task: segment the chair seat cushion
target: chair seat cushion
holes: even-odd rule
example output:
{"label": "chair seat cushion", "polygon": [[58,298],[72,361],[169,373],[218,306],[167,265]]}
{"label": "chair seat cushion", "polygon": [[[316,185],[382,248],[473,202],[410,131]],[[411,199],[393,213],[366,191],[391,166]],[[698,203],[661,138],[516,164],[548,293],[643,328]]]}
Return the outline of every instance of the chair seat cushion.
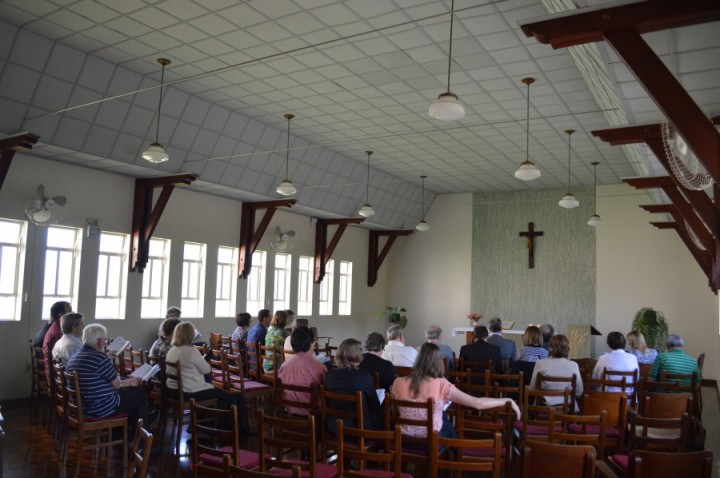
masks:
{"label": "chair seat cushion", "polygon": [[[493,457],[495,452],[494,448],[488,447],[482,447],[480,448],[463,448],[462,453],[464,456],[479,457]],[[506,455],[507,447],[502,447],[500,451],[500,456],[504,458]]]}
{"label": "chair seat cushion", "polygon": [[[338,475],[336,466],[320,463],[316,463],[316,478],[334,478]],[[268,470],[269,473],[284,477],[292,477],[292,469],[273,467]],[[309,470],[304,470],[300,473],[302,478],[310,478],[310,474]],[[284,463],[299,464],[308,464],[306,462],[295,460],[289,460]]]}
{"label": "chair seat cushion", "polygon": [[[620,438],[620,433],[618,428],[613,426],[609,426],[605,428],[605,434],[606,438]],[[600,429],[599,425],[588,425],[585,430],[587,435],[597,435]],[[571,433],[579,434],[582,430],[582,425],[576,424],[570,424],[568,428]]]}
{"label": "chair seat cushion", "polygon": [[611,458],[612,462],[614,463],[623,470],[628,470],[629,459],[629,455],[621,455],[617,454],[619,455],[612,455]]}
{"label": "chair seat cushion", "polygon": [[[526,431],[527,435],[538,436],[544,436],[548,435],[548,427],[543,425],[527,425]],[[518,431],[522,431],[524,425],[522,421],[518,420],[518,421],[513,422],[513,427]],[[561,431],[561,427],[556,427],[556,431]]]}
{"label": "chair seat cushion", "polygon": [[[668,439],[666,440],[679,439],[681,436],[681,430],[677,428],[660,428],[648,427],[647,434],[647,438],[658,439]],[[644,427],[636,427],[635,432],[636,436],[643,436],[643,431]]]}
{"label": "chair seat cushion", "polygon": [[271,390],[271,386],[254,381],[249,380],[245,380],[242,385],[239,383],[233,383],[231,388],[239,390],[243,387],[245,391],[256,391]]}
{"label": "chair seat cushion", "polygon": [[88,422],[98,422],[116,420],[118,420],[129,417],[127,413],[121,413],[119,414],[114,415],[107,417],[92,417],[85,415],[84,416],[85,421]]}
{"label": "chair seat cushion", "polygon": [[[258,453],[240,449],[238,459],[238,463],[233,464],[242,468],[253,469],[259,465],[259,455]],[[221,468],[223,467],[223,460],[222,456],[207,454],[200,454],[198,457],[199,461],[205,464]],[[219,451],[231,454],[233,450],[231,446],[220,447]]]}

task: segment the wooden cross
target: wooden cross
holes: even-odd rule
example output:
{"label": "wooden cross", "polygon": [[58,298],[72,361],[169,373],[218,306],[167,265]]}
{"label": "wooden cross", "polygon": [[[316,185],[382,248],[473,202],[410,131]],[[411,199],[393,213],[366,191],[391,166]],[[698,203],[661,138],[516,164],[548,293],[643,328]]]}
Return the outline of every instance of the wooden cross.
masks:
{"label": "wooden cross", "polygon": [[529,268],[534,270],[534,241],[536,237],[543,236],[544,232],[542,231],[534,231],[534,223],[530,222],[528,225],[528,231],[519,233],[519,236],[526,237],[527,241],[528,253],[529,253],[528,260]]}

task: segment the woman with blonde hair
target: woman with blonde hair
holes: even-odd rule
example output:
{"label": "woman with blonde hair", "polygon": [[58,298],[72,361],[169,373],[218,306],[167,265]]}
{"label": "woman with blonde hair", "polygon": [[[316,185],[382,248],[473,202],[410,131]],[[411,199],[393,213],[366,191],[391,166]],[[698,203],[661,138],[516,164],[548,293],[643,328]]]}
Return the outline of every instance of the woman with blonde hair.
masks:
{"label": "woman with blonde hair", "polygon": [[632,354],[636,357],[639,364],[653,364],[658,354],[657,350],[649,348],[646,344],[643,334],[640,331],[634,330],[627,334],[627,343],[630,349],[628,352]]}
{"label": "woman with blonde hair", "polygon": [[543,348],[543,336],[538,326],[530,325],[526,329],[523,335],[523,347],[520,348],[519,353],[519,360],[527,362],[537,362],[537,361],[548,357],[548,351]]}
{"label": "woman with blonde hair", "polygon": [[[396,398],[418,402],[425,402],[429,398],[434,398],[433,421],[433,428],[443,437],[455,437],[456,433],[450,421],[443,411],[444,407],[451,402],[479,410],[501,407],[510,402],[516,415],[520,420],[520,411],[517,404],[509,398],[499,398],[475,397],[462,392],[444,377],[444,368],[443,355],[439,347],[432,343],[424,343],[421,348],[410,375],[398,378],[394,381],[391,393]],[[415,437],[426,437],[426,427],[408,426],[401,430],[403,434]],[[414,413],[408,409],[408,414]],[[425,418],[412,416],[412,418]]]}
{"label": "woman with blonde hair", "polygon": [[[274,315],[271,321],[265,337],[265,347],[272,347],[273,351],[266,351],[266,356],[270,356],[273,352],[275,356],[276,367],[279,369],[282,363],[282,349],[286,339],[291,333],[286,329],[289,317],[287,311],[283,310],[277,310]],[[273,361],[266,358],[263,362],[263,368],[268,372],[273,370]]]}

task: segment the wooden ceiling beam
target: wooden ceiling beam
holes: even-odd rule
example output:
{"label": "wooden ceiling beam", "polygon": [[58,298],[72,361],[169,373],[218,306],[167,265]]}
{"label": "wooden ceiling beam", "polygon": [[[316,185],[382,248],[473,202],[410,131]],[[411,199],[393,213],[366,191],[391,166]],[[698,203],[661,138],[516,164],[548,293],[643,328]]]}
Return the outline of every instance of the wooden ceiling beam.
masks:
{"label": "wooden ceiling beam", "polygon": [[[172,192],[177,185],[189,185],[199,177],[194,174],[183,174],[171,176],[154,178],[139,178],[135,180],[135,187],[130,250],[130,271],[143,273],[148,260],[149,242],[168,202]],[[154,207],[153,202],[154,190],[159,187],[163,187]]]}
{"label": "wooden ceiling beam", "polygon": [[[325,268],[348,225],[356,224],[360,224],[366,219],[362,217],[355,217],[351,218],[325,219],[318,219],[316,225],[315,244],[314,267],[314,282],[317,284],[321,283],[325,275]],[[332,225],[338,226],[329,244],[327,245],[328,227]]]}
{"label": "wooden ceiling beam", "polygon": [[[389,252],[397,237],[410,235],[414,230],[390,230],[380,231],[370,230],[369,233],[368,271],[368,287],[372,287],[376,283],[379,269]],[[381,252],[379,246],[380,237],[386,237],[388,238]]]}
{"label": "wooden ceiling beam", "polygon": [[[239,278],[243,279],[247,279],[252,269],[252,257],[267,229],[267,228],[278,207],[285,207],[289,208],[298,202],[294,199],[283,199],[283,200],[248,202],[243,202],[242,206],[238,264]],[[265,213],[257,228],[255,228],[256,216],[257,211],[265,209]]]}
{"label": "wooden ceiling beam", "polygon": [[30,150],[36,144],[39,139],[39,136],[26,132],[25,132],[1,139],[0,141],[0,188],[1,190],[9,170],[10,166],[16,152],[26,150]]}

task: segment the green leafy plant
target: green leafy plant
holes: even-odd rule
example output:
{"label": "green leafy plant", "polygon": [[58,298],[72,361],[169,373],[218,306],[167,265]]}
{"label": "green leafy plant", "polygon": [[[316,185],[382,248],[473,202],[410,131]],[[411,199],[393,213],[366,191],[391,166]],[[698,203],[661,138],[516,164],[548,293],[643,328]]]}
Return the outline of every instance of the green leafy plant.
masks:
{"label": "green leafy plant", "polygon": [[399,325],[403,328],[405,328],[408,322],[408,318],[405,314],[406,310],[403,306],[386,306],[386,308],[382,310],[377,313],[377,318],[384,318],[388,323],[393,325],[395,324]]}
{"label": "green leafy plant", "polygon": [[643,335],[648,346],[659,351],[665,350],[664,349],[668,333],[668,325],[663,313],[650,307],[644,307],[637,312],[632,323],[632,329],[640,331]]}

